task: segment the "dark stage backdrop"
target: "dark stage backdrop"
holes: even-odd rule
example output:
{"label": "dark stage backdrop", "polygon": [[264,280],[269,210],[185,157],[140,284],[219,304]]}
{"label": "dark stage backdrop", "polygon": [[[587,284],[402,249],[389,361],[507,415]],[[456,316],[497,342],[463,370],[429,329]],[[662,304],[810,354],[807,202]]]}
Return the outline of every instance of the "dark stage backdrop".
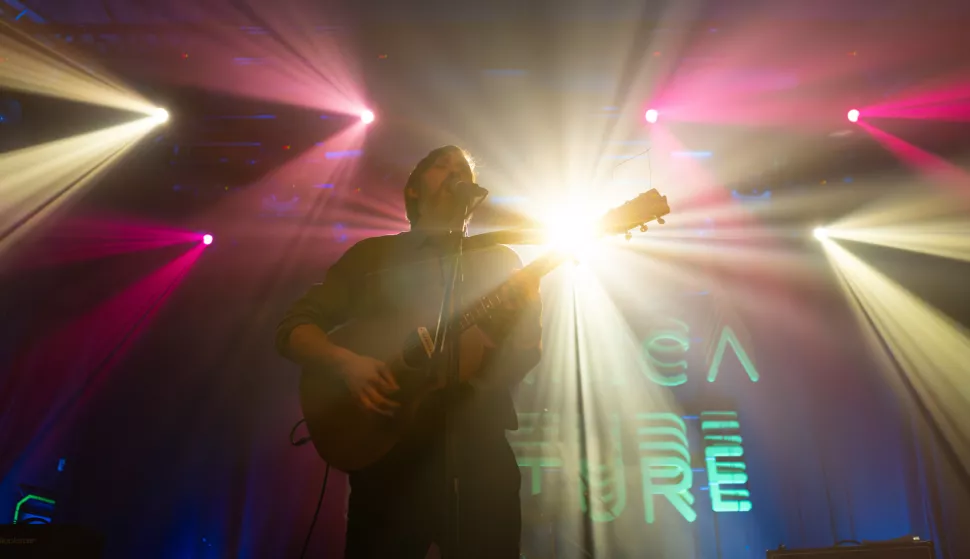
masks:
{"label": "dark stage backdrop", "polygon": [[[570,271],[563,269],[545,280],[546,357],[517,394],[523,429],[511,434],[522,468],[528,523],[523,537],[529,556],[575,557],[579,513],[590,510],[601,557],[757,558],[773,547],[827,546],[842,540],[878,540],[914,535],[937,542],[940,557],[970,557],[970,543],[958,519],[967,517],[967,494],[917,414],[901,402],[867,355],[838,293],[753,276],[710,276],[709,285],[687,288],[670,279],[602,279],[603,298],[580,311],[596,326],[621,313],[630,331],[601,327],[579,333],[590,342],[578,357],[586,385],[586,423],[596,426],[598,458],[583,465],[595,498],[583,501],[569,441],[576,415],[567,396],[575,382],[575,347],[568,341],[574,308],[565,300]],[[24,483],[55,500],[54,521],[86,524],[105,534],[109,558],[297,557],[307,530],[325,469],[310,447],[292,448],[286,435],[299,416],[296,368],[277,357],[272,349],[273,331],[283,309],[353,240],[306,234],[279,224],[273,235],[221,237],[207,250],[191,243],[71,264],[25,263],[4,280],[0,437],[0,514],[12,517]],[[342,549],[346,479],[332,473],[310,556],[337,557]],[[610,337],[625,340],[628,361],[602,349]],[[596,302],[611,301],[621,310],[597,313]]]}

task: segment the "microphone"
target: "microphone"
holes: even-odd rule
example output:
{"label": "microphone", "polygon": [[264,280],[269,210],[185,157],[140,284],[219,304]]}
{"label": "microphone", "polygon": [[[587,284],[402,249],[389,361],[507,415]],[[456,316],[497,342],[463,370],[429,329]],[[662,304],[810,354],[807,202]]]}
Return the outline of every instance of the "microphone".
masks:
{"label": "microphone", "polygon": [[489,191],[475,183],[464,181],[458,181],[448,185],[448,187],[450,192],[456,197],[472,200],[483,199],[489,194]]}

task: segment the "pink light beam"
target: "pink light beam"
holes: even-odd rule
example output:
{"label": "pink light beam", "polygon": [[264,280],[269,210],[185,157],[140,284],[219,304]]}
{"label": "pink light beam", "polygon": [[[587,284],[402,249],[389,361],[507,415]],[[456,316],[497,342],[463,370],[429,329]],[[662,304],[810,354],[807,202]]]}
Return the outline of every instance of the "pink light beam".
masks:
{"label": "pink light beam", "polygon": [[866,108],[867,115],[871,117],[926,120],[953,122],[970,122],[970,82],[963,78],[945,80],[932,84],[925,84],[903,93],[896,98],[882,102]]}
{"label": "pink light beam", "polygon": [[48,336],[34,341],[18,351],[8,375],[0,385],[0,421],[13,435],[0,441],[0,471],[5,472],[18,460],[27,456],[50,436],[58,436],[64,432],[63,425],[71,422],[66,419],[83,408],[137,341],[150,327],[157,313],[185,278],[201,254],[202,248],[197,245],[102,303],[85,314],[60,327]]}
{"label": "pink light beam", "polygon": [[183,243],[190,243],[199,241],[196,232],[146,220],[107,215],[87,215],[63,219],[44,231],[35,246],[21,257],[17,264],[25,268],[33,268],[66,265],[78,262],[96,260],[128,253],[154,250]]}
{"label": "pink light beam", "polygon": [[923,173],[926,177],[964,197],[970,196],[970,173],[935,154],[931,153],[871,125],[861,121],[860,126],[884,147],[909,166]]}

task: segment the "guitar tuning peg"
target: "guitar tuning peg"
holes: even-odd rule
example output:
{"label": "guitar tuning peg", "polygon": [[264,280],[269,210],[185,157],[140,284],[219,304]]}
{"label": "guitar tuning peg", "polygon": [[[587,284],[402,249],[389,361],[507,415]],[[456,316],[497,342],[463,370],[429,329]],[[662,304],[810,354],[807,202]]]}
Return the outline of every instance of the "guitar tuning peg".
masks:
{"label": "guitar tuning peg", "polygon": [[647,232],[648,230],[648,229],[647,225],[643,224],[641,224],[639,228],[640,232]]}
{"label": "guitar tuning peg", "polygon": [[629,232],[628,231],[625,235],[625,240],[630,241],[632,238],[632,234]]}
{"label": "guitar tuning peg", "polygon": [[657,223],[661,225],[665,224],[665,220],[662,218],[657,218]]}

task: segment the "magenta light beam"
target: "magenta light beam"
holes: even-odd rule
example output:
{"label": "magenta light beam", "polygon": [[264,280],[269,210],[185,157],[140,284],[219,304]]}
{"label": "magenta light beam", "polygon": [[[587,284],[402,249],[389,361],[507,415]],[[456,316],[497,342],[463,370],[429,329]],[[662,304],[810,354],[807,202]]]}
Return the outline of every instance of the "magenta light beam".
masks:
{"label": "magenta light beam", "polygon": [[26,252],[18,264],[26,268],[32,268],[63,265],[109,257],[132,252],[153,250],[178,244],[198,242],[198,234],[194,231],[182,229],[141,219],[133,219],[108,215],[89,215],[67,218],[57,222],[44,232],[31,252]]}
{"label": "magenta light beam", "polygon": [[962,77],[957,80],[948,80],[931,86],[923,85],[903,94],[896,98],[866,108],[867,116],[871,117],[928,120],[952,122],[970,122],[970,82]]}
{"label": "magenta light beam", "polygon": [[873,138],[903,162],[912,168],[921,172],[924,176],[938,184],[964,197],[970,196],[970,175],[960,167],[935,154],[909,143],[870,124],[863,122],[859,125]]}
{"label": "magenta light beam", "polygon": [[87,313],[61,325],[47,336],[37,338],[17,351],[0,394],[0,416],[12,430],[13,435],[0,440],[0,472],[7,472],[19,457],[28,456],[50,436],[62,435],[73,414],[84,409],[119,362],[125,357],[138,339],[151,325],[156,314],[189,273],[202,252],[202,247],[197,245],[91,309]]}
{"label": "magenta light beam", "polygon": [[210,245],[213,241],[213,236],[210,234],[206,234],[202,237],[202,241],[204,245]]}

